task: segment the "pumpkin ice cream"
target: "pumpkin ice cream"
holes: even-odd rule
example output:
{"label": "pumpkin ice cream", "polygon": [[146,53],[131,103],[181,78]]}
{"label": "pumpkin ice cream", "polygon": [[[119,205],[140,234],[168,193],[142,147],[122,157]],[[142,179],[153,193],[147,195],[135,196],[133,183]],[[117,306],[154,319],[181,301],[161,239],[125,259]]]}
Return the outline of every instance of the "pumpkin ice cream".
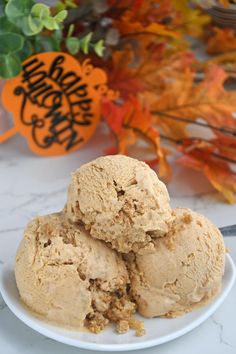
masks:
{"label": "pumpkin ice cream", "polygon": [[125,156],[116,155],[102,157],[82,166],[73,173],[68,193],[66,206],[62,212],[36,218],[27,227],[22,241],[17,251],[15,269],[16,282],[23,302],[32,310],[46,319],[62,325],[79,329],[86,328],[95,333],[99,332],[110,322],[115,322],[118,333],[124,333],[130,328],[136,329],[136,335],[144,335],[143,323],[132,317],[136,310],[145,317],[165,316],[176,317],[210,301],[219,293],[224,269],[225,248],[223,238],[218,229],[206,218],[188,209],[178,208],[171,210],[169,203],[169,196],[165,186],[145,163]]}
{"label": "pumpkin ice cream", "polygon": [[30,223],[25,231],[24,237],[19,247],[16,257],[15,272],[16,280],[20,295],[23,301],[30,309],[55,323],[79,328],[86,327],[93,332],[99,332],[110,320],[117,323],[118,329],[124,320],[128,321],[135,310],[135,304],[128,299],[126,289],[129,279],[125,264],[118,254],[103,243],[88,236],[87,232],[80,227],[75,227],[62,214],[58,213],[37,218]]}
{"label": "pumpkin ice cream", "polygon": [[69,187],[67,203],[65,211],[69,219],[76,223],[82,223],[93,238],[102,240],[110,244],[110,246],[120,252],[127,253],[130,251],[138,252],[142,248],[142,252],[152,250],[156,238],[164,236],[167,232],[172,219],[168,193],[165,185],[158,178],[155,172],[146,164],[135,159],[120,155],[101,157],[89,163],[82,166],[72,174],[72,180]]}
{"label": "pumpkin ice cream", "polygon": [[175,317],[184,313],[191,311],[196,307],[203,305],[211,300],[219,293],[224,269],[225,250],[223,238],[219,230],[208,220],[205,217],[194,212],[189,209],[179,208],[173,210],[174,221],[170,230],[164,238],[159,238],[154,241],[155,251],[147,255],[132,255],[129,260],[130,266],[131,289],[138,306],[139,313],[146,317],[164,316],[169,317]]}

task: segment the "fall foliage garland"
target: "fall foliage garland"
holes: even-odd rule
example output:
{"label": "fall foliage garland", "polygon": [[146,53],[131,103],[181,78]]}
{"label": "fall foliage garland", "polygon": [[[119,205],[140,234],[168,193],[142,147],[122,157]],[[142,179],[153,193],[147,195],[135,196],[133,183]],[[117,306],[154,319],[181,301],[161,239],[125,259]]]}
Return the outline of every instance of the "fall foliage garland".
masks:
{"label": "fall foliage garland", "polygon": [[[166,180],[170,179],[171,171],[167,156],[171,152],[166,146],[166,140],[174,145],[173,149],[178,151],[183,155],[177,160],[186,166],[203,172],[214,187],[231,203],[235,202],[236,182],[236,175],[231,165],[236,162],[236,121],[233,116],[236,106],[236,92],[226,90],[225,85],[229,77],[224,67],[228,55],[234,53],[232,61],[235,61],[235,32],[228,28],[219,28],[214,26],[211,19],[205,12],[194,6],[194,2],[184,1],[166,0],[164,1],[109,1],[111,8],[108,12],[114,28],[118,29],[120,38],[119,44],[113,48],[111,54],[104,63],[104,68],[108,68],[111,89],[119,91],[119,100],[115,102],[103,101],[103,118],[116,137],[117,148],[114,152],[128,154],[130,146],[136,144],[139,138],[146,140],[153,146],[158,164],[159,175]],[[189,133],[188,128],[190,124],[200,125],[211,130],[213,137],[208,139],[194,136],[193,132]],[[209,55],[206,60],[198,60],[195,54],[198,50],[191,49],[200,43],[205,45],[205,50]],[[210,57],[213,52],[215,56],[220,54],[222,58]],[[225,38],[219,42],[219,37]],[[119,9],[119,18],[116,14]]]}

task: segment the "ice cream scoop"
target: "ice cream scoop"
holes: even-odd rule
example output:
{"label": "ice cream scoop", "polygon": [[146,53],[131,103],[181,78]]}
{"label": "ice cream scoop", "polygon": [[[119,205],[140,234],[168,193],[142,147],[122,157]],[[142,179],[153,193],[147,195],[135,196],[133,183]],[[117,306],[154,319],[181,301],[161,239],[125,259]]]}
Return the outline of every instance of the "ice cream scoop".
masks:
{"label": "ice cream scoop", "polygon": [[22,241],[17,252],[15,266],[15,274],[17,286],[22,300],[30,309],[57,324],[79,328],[87,327],[94,332],[99,332],[111,320],[116,322],[129,318],[135,310],[135,304],[128,299],[126,289],[129,279],[125,265],[121,257],[104,243],[89,237],[86,231],[81,227],[75,226],[60,213],[35,218],[27,227]]}
{"label": "ice cream scoop", "polygon": [[153,240],[166,234],[172,219],[168,193],[165,185],[158,178],[155,172],[146,164],[135,159],[120,155],[102,157],[82,166],[72,174],[72,179],[69,188],[67,202],[65,210],[69,219],[76,223],[82,223],[89,232],[92,237],[107,242],[113,248],[120,252],[127,253],[131,251],[137,252],[142,248],[142,252],[153,249]]}
{"label": "ice cream scoop", "polygon": [[194,212],[189,209],[178,208],[173,210],[174,220],[170,229],[164,238],[159,238],[154,241],[155,250],[151,254],[145,255],[133,255],[129,257],[131,284],[132,293],[138,305],[138,310],[143,316],[148,317],[161,316],[174,317],[190,311],[197,307],[206,303],[215,297],[220,291],[222,278],[224,270],[225,250],[223,238],[219,230],[208,220],[203,216]]}

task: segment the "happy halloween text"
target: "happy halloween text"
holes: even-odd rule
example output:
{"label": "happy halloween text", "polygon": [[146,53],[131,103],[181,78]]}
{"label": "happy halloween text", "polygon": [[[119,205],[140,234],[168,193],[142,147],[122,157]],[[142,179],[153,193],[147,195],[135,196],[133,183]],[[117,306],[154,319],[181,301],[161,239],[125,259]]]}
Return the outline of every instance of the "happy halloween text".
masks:
{"label": "happy halloween text", "polygon": [[[64,56],[59,54],[52,62],[48,69],[45,71],[45,63],[37,58],[33,58],[24,64],[22,70],[22,85],[15,88],[14,94],[18,96],[22,96],[20,115],[21,122],[28,126],[32,126],[32,138],[38,146],[45,149],[56,143],[64,146],[66,152],[76,145],[82,144],[83,140],[78,127],[91,125],[93,114],[91,110],[92,99],[88,97],[87,83],[83,83],[83,78],[79,76],[73,71],[65,70],[62,65],[65,60]],[[32,112],[30,117],[26,107],[28,102],[42,109],[42,117]],[[43,139],[39,138],[39,131],[45,127],[45,123],[50,121],[49,128],[46,135]],[[63,103],[63,94],[67,104],[68,110],[65,114],[65,107],[62,107]],[[53,80],[54,85],[50,84]]]}

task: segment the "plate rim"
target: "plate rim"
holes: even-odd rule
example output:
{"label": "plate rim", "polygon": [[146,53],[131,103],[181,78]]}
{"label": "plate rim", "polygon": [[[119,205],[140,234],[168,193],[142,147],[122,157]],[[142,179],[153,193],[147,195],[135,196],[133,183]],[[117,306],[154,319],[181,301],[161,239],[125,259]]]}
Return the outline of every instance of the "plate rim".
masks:
{"label": "plate rim", "polygon": [[208,310],[190,324],[168,335],[165,335],[160,338],[147,339],[145,341],[133,343],[111,344],[95,343],[66,337],[56,333],[43,327],[43,324],[38,324],[34,322],[34,316],[29,313],[26,315],[16,308],[14,304],[8,299],[8,295],[3,284],[4,270],[9,269],[14,270],[13,263],[13,258],[3,264],[1,268],[0,281],[0,289],[3,299],[10,310],[17,318],[30,328],[39,333],[58,342],[68,345],[83,349],[98,351],[128,351],[148,348],[166,343],[180,337],[196,328],[212,315],[226,299],[232,288],[236,278],[236,270],[235,265],[230,255],[226,253],[226,263],[227,261],[231,272],[231,277],[226,287],[222,296],[218,295]]}

